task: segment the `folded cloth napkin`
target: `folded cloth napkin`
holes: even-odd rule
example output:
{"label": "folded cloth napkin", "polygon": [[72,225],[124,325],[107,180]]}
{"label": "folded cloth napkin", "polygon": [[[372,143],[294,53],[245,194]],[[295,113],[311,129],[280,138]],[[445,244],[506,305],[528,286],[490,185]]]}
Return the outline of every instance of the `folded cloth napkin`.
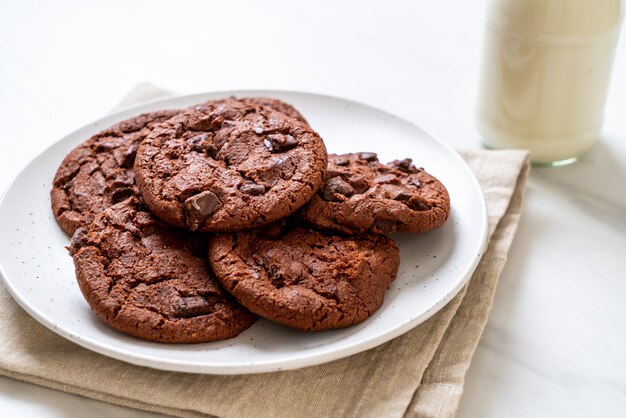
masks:
{"label": "folded cloth napkin", "polygon": [[[103,356],[83,348],[53,333],[26,314],[0,284],[0,374],[17,379],[111,403],[183,417],[222,416],[226,417],[391,416],[445,417],[454,415],[462,392],[464,377],[487,320],[497,282],[518,224],[529,166],[527,153],[523,151],[491,151],[475,150],[461,152],[479,180],[486,199],[489,218],[489,244],[471,280],[440,312],[409,332],[376,348],[333,362],[297,370],[271,373],[229,376],[198,375],[163,371],[132,365]],[[163,96],[168,93],[149,85],[140,85],[119,106],[126,106]]]}

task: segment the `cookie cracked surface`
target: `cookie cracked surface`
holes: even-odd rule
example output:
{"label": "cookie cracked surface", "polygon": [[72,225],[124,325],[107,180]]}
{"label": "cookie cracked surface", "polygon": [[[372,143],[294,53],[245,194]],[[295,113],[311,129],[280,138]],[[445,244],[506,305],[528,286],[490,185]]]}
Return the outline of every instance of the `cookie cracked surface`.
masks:
{"label": "cookie cracked surface", "polygon": [[397,231],[414,233],[428,231],[442,226],[448,218],[450,211],[450,198],[444,185],[437,179],[422,169],[413,165],[411,159],[397,160],[387,164],[380,163],[376,154],[363,152],[339,155],[330,154],[324,183],[317,194],[297,213],[299,217],[315,227],[332,229],[351,234],[368,232],[385,233]]}
{"label": "cookie cracked surface", "polygon": [[386,236],[377,234],[367,234],[360,236],[345,236],[341,234],[316,231],[292,222],[279,221],[260,230],[237,232],[230,234],[221,234],[211,237],[209,245],[209,257],[217,278],[242,304],[252,311],[271,320],[302,330],[315,331],[346,327],[363,321],[381,306],[386,291],[396,275],[399,264],[399,251],[393,240]]}
{"label": "cookie cracked surface", "polygon": [[245,309],[221,287],[212,274],[206,255],[205,238],[183,231],[176,231],[145,211],[137,198],[130,198],[101,212],[88,227],[80,227],[72,238],[70,250],[73,258],[78,282],[82,293],[92,309],[103,321],[119,331],[146,340],[169,343],[197,343],[233,338],[254,323],[256,316]]}
{"label": "cookie cracked surface", "polygon": [[302,114],[291,105],[287,103],[280,100],[271,98],[263,97],[246,97],[238,99],[241,101],[248,104],[258,105],[268,107],[286,115],[303,123],[308,125],[307,121]]}
{"label": "cookie cracked surface", "polygon": [[143,199],[152,212],[170,224],[188,229],[208,232],[238,230],[261,226],[286,216],[299,208],[313,196],[322,183],[327,161],[326,149],[321,138],[307,125],[270,108],[236,99],[225,99],[198,106],[168,120],[152,132],[139,147],[135,164],[136,177]]}
{"label": "cookie cracked surface", "polygon": [[166,110],[143,114],[121,122],[93,136],[70,152],[63,160],[55,175],[51,192],[51,204],[54,215],[62,229],[71,236],[78,227],[89,224],[100,211],[131,196],[138,196],[139,192],[135,184],[133,166],[136,152],[140,143],[156,125],[181,112],[180,110]]}

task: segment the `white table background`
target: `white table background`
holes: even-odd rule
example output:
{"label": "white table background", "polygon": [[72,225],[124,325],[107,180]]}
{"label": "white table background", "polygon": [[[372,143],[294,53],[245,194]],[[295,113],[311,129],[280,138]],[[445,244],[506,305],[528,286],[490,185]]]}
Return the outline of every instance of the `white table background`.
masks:
{"label": "white table background", "polygon": [[[289,89],[338,95],[371,104],[407,118],[457,148],[480,148],[480,140],[473,123],[486,0],[408,1],[229,1],[100,1],[0,1],[0,190],[4,189],[25,164],[57,139],[106,113],[137,83],[148,81],[181,93],[250,88]],[[578,164],[558,169],[534,169],[531,175],[523,217],[497,292],[490,319],[467,377],[458,417],[552,417],[625,416],[626,410],[626,110],[626,32],[623,28],[607,106],[605,132],[600,142]],[[156,415],[118,407],[0,377],[0,415],[8,417],[148,417]]]}

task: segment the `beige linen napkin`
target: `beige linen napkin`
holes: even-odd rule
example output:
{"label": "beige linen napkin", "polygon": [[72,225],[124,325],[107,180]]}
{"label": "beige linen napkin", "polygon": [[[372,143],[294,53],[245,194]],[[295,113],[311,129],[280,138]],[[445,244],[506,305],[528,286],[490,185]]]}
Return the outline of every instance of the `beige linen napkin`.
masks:
{"label": "beige linen napkin", "polygon": [[[528,169],[528,153],[520,151],[488,151],[476,150],[461,153],[477,176],[486,198],[489,217],[490,243],[470,281],[454,299],[429,320],[407,333],[374,349],[326,364],[293,371],[233,376],[198,375],[160,371],[127,364],[84,349],[49,331],[24,312],[0,285],[0,374],[52,388],[126,406],[184,417],[220,416],[229,417],[387,416],[444,417],[454,415],[462,392],[464,377],[487,319],[496,285],[519,220]],[[165,92],[143,84],[121,103],[125,106],[161,96]]]}

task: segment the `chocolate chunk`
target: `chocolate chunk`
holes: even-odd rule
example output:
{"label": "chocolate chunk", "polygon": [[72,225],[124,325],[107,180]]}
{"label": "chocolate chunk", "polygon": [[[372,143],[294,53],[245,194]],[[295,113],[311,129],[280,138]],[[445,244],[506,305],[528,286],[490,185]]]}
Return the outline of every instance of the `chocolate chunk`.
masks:
{"label": "chocolate chunk", "polygon": [[393,161],[393,164],[395,164],[399,170],[406,172],[411,172],[412,160],[411,158],[406,158],[402,160],[397,160]]}
{"label": "chocolate chunk", "polygon": [[150,235],[156,232],[158,225],[157,220],[147,212],[138,212],[136,216],[135,221],[139,230],[145,235]]}
{"label": "chocolate chunk", "polygon": [[249,194],[254,196],[264,194],[266,189],[264,185],[255,183],[250,181],[246,181],[241,185],[240,190],[244,193]]}
{"label": "chocolate chunk", "polygon": [[412,196],[413,195],[409,193],[404,191],[399,192],[394,198],[394,200],[405,202],[409,201],[409,200]]}
{"label": "chocolate chunk", "polygon": [[417,188],[420,188],[422,185],[419,179],[410,179],[407,183]]}
{"label": "chocolate chunk", "polygon": [[375,232],[387,233],[395,230],[395,224],[396,222],[392,220],[383,219],[379,219],[374,222],[372,229]]}
{"label": "chocolate chunk", "polygon": [[141,142],[137,141],[130,144],[126,149],[123,154],[122,160],[119,163],[122,168],[131,168],[133,165],[135,159],[136,153]]}
{"label": "chocolate chunk", "polygon": [[234,127],[238,125],[238,122],[225,119],[222,123],[222,127],[231,128],[229,127]]}
{"label": "chocolate chunk", "polygon": [[175,317],[180,318],[188,318],[210,313],[212,306],[201,296],[192,296],[190,297],[182,297],[176,301],[173,307],[173,312]]}
{"label": "chocolate chunk", "polygon": [[120,143],[113,141],[99,141],[96,146],[95,148],[95,152],[97,153],[109,151],[114,149],[118,147]]}
{"label": "chocolate chunk", "polygon": [[197,135],[190,138],[187,141],[192,150],[199,152],[202,152],[206,150],[207,140],[209,138],[208,134],[204,133],[203,134]]}
{"label": "chocolate chunk", "polygon": [[354,189],[354,194],[361,194],[367,191],[371,186],[370,182],[367,177],[362,175],[355,174],[348,177],[347,180]]}
{"label": "chocolate chunk", "polygon": [[339,194],[347,197],[354,193],[354,188],[340,177],[335,177],[330,179],[326,182],[324,186],[323,195],[325,199],[330,201],[337,200],[335,194]]}
{"label": "chocolate chunk", "polygon": [[195,136],[187,140],[191,150],[200,153],[205,153],[212,158],[216,158],[217,153],[219,150],[215,145],[212,140],[212,136],[205,134]]}
{"label": "chocolate chunk", "polygon": [[111,194],[111,200],[113,203],[117,203],[121,202],[134,195],[134,192],[132,188],[116,188]]}
{"label": "chocolate chunk", "polygon": [[265,146],[272,152],[283,152],[293,148],[298,144],[297,140],[293,136],[289,134],[285,135],[281,134],[272,134],[268,135],[264,141]]}
{"label": "chocolate chunk", "polygon": [[423,211],[430,210],[431,206],[422,202],[418,200],[414,200],[409,203],[409,207],[414,210],[419,211]]}
{"label": "chocolate chunk", "polygon": [[377,155],[376,153],[364,152],[363,153],[359,153],[358,155],[360,159],[370,162],[376,161],[378,160]]}
{"label": "chocolate chunk", "polygon": [[269,278],[273,286],[277,287],[275,288],[280,288],[284,286],[284,280],[285,278],[281,271],[277,268],[277,267],[273,266],[269,268],[268,274]]}
{"label": "chocolate chunk", "polygon": [[75,232],[71,238],[71,247],[70,253],[73,255],[80,249],[88,244],[88,231],[86,227],[79,227]]}
{"label": "chocolate chunk", "polygon": [[223,117],[218,115],[218,116],[208,118],[209,126],[209,130],[214,131],[216,131],[221,128],[224,123],[224,119]]}
{"label": "chocolate chunk", "polygon": [[210,143],[205,147],[208,156],[215,159],[217,158],[217,154],[219,150],[215,144],[214,143]]}
{"label": "chocolate chunk", "polygon": [[221,202],[218,196],[214,193],[210,191],[204,191],[185,200],[184,205],[186,225],[189,229],[194,231],[212,214],[221,206]]}

